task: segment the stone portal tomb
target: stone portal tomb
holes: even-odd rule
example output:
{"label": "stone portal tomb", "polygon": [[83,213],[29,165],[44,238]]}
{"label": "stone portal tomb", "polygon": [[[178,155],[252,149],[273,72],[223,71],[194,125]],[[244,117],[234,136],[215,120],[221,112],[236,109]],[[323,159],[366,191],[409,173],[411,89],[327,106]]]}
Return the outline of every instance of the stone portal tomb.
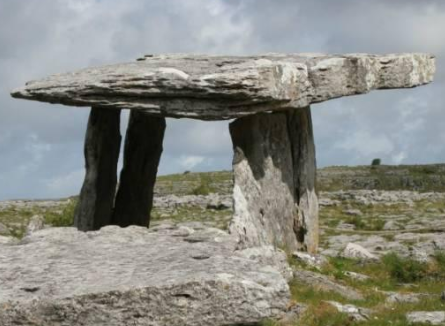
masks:
{"label": "stone portal tomb", "polygon": [[[236,119],[229,125],[234,149],[234,217],[230,227],[231,233],[237,236],[241,246],[273,245],[290,250],[300,249],[316,252],[318,242],[318,206],[315,188],[316,159],[310,105],[343,96],[363,94],[376,89],[411,88],[432,82],[435,71],[435,58],[428,54],[401,54],[379,55],[358,54],[340,55],[306,54],[275,54],[241,57],[173,54],[169,55],[147,55],[134,62],[97,67],[51,76],[28,84],[12,92],[12,97],[76,106],[92,107],[88,124],[85,143],[86,175],[75,217],[75,225],[81,230],[95,230],[108,224],[148,226],[157,168],[163,148],[162,143],[166,125],[165,118],[188,118],[204,120],[219,120]],[[117,174],[116,170],[121,140],[119,129],[120,112],[124,109],[131,110],[129,126],[125,137],[124,164],[116,196]]]}

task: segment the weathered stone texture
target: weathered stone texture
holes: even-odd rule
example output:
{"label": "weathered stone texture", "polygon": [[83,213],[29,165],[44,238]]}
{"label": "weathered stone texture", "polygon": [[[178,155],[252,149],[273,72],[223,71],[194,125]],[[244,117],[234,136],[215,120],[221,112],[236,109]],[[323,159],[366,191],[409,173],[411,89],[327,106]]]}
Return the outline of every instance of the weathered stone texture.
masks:
{"label": "weathered stone texture", "polygon": [[234,238],[223,231],[199,226],[192,227],[163,225],[150,229],[133,226],[123,229],[116,226],[109,226],[93,232],[80,232],[73,228],[51,228],[38,231],[25,238],[19,245],[0,244],[0,324],[5,326],[16,325],[28,326],[41,325],[49,326],[74,325],[116,326],[127,325],[159,326],[184,325],[240,325],[255,324],[265,318],[278,317],[286,311],[290,296],[287,282],[278,271],[266,263],[246,257],[245,253],[236,251],[237,244]]}
{"label": "weathered stone texture", "polygon": [[158,116],[183,117],[207,120],[217,120],[235,118],[266,111],[306,107],[311,104],[343,96],[361,94],[376,89],[403,88],[418,86],[432,81],[435,70],[435,58],[428,54],[400,54],[378,55],[360,54],[338,55],[308,54],[274,54],[244,57],[234,57],[172,54],[174,55],[147,56],[135,62],[83,69],[72,73],[54,75],[44,79],[27,83],[23,88],[12,91],[14,97],[75,106],[97,106],[122,109],[141,109]]}
{"label": "weathered stone texture", "polygon": [[264,113],[236,120],[229,125],[234,148],[233,168],[234,172],[234,215],[230,227],[230,231],[238,236],[241,244],[246,247],[262,245],[273,245],[292,250],[299,248],[297,238],[294,232],[294,225],[297,212],[294,202],[293,167],[291,148],[287,127],[287,118],[285,113],[278,113],[272,114]]}
{"label": "weathered stone texture", "polygon": [[316,173],[316,157],[311,112],[310,107],[300,109],[287,111],[287,117],[288,129],[293,161],[294,192],[295,202],[298,207],[298,217],[294,226],[295,232],[302,249],[311,253],[315,253],[318,247],[319,237],[318,206],[318,199],[315,191]]}
{"label": "weathered stone texture", "polygon": [[92,107],[90,115],[85,140],[84,152],[86,163],[86,173],[83,185],[81,190],[78,204],[75,211],[74,223],[77,228],[84,231],[91,230],[96,230],[111,223],[112,212],[113,208],[116,189],[117,177],[117,167],[121,141],[120,128],[120,110],[110,110]]}
{"label": "weathered stone texture", "polygon": [[165,118],[156,117],[150,116],[142,112],[132,110],[129,121],[126,135],[124,153],[124,162],[122,171],[120,176],[119,189],[117,193],[113,215],[112,223],[123,227],[131,225],[149,226],[150,217],[150,213],[153,203],[153,190],[159,163],[163,148],[163,144],[164,133],[166,126]]}
{"label": "weathered stone texture", "polygon": [[315,253],[318,245],[318,202],[315,190],[315,175],[316,171],[315,150],[310,112],[310,108],[288,110],[282,113],[265,113],[239,119],[229,125],[235,152],[233,165],[234,173],[234,217],[230,227],[232,233],[237,234],[240,238],[241,243],[246,246],[270,244],[284,247],[290,250],[303,250]]}

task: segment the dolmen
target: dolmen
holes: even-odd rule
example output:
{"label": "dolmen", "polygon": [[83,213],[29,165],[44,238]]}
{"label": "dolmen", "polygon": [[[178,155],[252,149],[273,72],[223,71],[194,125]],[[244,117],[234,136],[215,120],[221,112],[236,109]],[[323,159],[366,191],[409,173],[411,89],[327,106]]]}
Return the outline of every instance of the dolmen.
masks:
{"label": "dolmen", "polygon": [[[133,62],[90,68],[33,81],[12,92],[13,97],[66,105],[91,107],[85,140],[86,173],[75,215],[75,227],[44,229],[28,235],[18,244],[0,241],[0,325],[140,325],[252,325],[266,318],[281,318],[289,309],[288,267],[285,252],[300,250],[315,254],[318,244],[318,203],[316,189],[316,158],[310,105],[344,96],[364,94],[376,89],[411,88],[432,82],[435,71],[435,58],[428,54],[399,54],[379,55],[359,54],[337,55],[309,54],[271,54],[255,56],[147,55]],[[233,120],[229,126],[233,147],[234,187],[233,191],[234,213],[228,232],[197,225],[164,225],[148,229],[158,166],[163,149],[166,118],[186,118],[204,120]],[[117,166],[121,146],[120,115],[122,110],[131,110],[125,138],[123,166],[118,183]]]}
{"label": "dolmen", "polygon": [[[12,97],[67,105],[92,107],[85,138],[86,173],[75,215],[75,225],[80,231],[97,230],[106,225],[118,225],[123,227],[131,225],[149,226],[153,197],[153,189],[162,150],[167,118],[188,118],[208,121],[234,119],[229,128],[234,150],[233,166],[234,174],[234,215],[229,232],[237,235],[242,246],[272,245],[289,250],[305,250],[315,253],[318,243],[318,206],[315,188],[316,160],[310,105],[344,96],[363,94],[376,89],[411,88],[432,82],[435,71],[435,57],[429,54],[399,54],[379,55],[359,54],[337,55],[309,54],[273,54],[254,56],[219,56],[171,54],[167,55],[146,55],[134,62],[89,68],[73,72],[54,75],[40,80],[28,82],[25,86],[12,92]],[[125,141],[123,165],[117,190],[117,166],[121,142],[119,126],[121,110],[131,110]]]}

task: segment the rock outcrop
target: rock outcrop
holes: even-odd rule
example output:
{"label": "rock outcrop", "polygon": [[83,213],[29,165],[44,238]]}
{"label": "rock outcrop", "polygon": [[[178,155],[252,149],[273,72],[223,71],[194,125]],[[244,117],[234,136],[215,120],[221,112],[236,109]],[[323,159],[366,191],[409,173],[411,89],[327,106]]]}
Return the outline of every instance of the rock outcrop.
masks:
{"label": "rock outcrop", "polygon": [[0,321],[2,326],[19,325],[27,326],[36,325],[54,326],[65,325],[157,325],[222,325],[255,324],[265,318],[282,317],[286,313],[289,300],[289,289],[285,279],[269,262],[274,261],[268,248],[265,261],[235,249],[237,245],[233,237],[222,231],[197,225],[194,227],[161,225],[150,230],[134,226],[123,229],[116,226],[108,226],[98,231],[80,232],[73,228],[50,228],[38,231],[24,238],[20,244],[0,244]]}
{"label": "rock outcrop", "polygon": [[120,109],[138,109],[160,116],[179,117],[209,120],[231,119],[266,111],[281,110],[285,108],[303,108],[315,103],[344,96],[366,93],[374,89],[409,88],[431,82],[435,71],[435,58],[428,54],[401,54],[379,55],[358,54],[340,55],[308,54],[276,54],[242,57],[170,54],[170,55],[148,55],[135,62],[89,68],[69,73],[54,75],[44,79],[27,83],[25,87],[12,91],[14,97],[75,106],[95,106]]}

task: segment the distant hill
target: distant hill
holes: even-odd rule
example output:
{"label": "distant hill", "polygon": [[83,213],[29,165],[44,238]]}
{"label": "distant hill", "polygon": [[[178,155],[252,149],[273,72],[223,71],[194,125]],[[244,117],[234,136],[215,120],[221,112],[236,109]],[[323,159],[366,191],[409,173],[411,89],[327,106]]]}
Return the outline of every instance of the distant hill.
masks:
{"label": "distant hill", "polygon": [[[406,165],[392,166],[388,165],[372,166],[357,166],[353,167],[345,166],[335,166],[323,168],[317,171],[317,187],[318,191],[328,191],[349,190],[366,189],[389,190],[413,190],[421,192],[435,191],[438,192],[445,192],[445,164],[432,164],[430,165]],[[222,194],[229,194],[232,190],[232,171],[218,171],[216,172],[206,172],[175,174],[163,176],[159,176],[155,188],[155,193],[159,195],[176,194],[176,195],[199,194],[206,194],[210,192],[214,192]]]}

